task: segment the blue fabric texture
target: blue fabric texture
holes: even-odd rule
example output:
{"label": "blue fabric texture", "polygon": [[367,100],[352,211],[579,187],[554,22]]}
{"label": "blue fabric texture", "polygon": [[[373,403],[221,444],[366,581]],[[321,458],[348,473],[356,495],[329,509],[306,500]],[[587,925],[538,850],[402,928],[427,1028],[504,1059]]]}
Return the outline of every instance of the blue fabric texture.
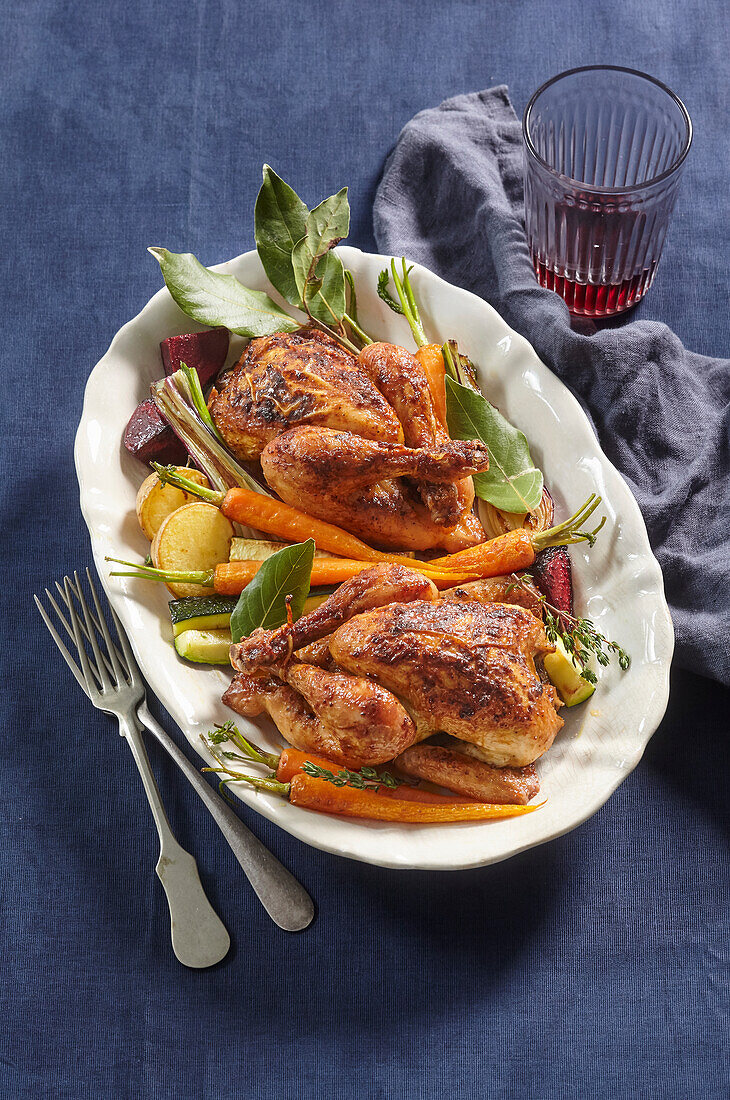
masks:
{"label": "blue fabric texture", "polygon": [[653,547],[662,567],[676,632],[677,662],[685,667],[730,683],[730,392],[730,360],[709,358],[687,351],[666,324],[644,320],[588,333],[572,331],[568,309],[558,295],[537,285],[524,234],[521,127],[510,104],[506,86],[456,97],[417,115],[402,131],[377,193],[374,214],[376,240],[382,253],[405,255],[489,300],[506,320],[532,343],[540,356],[578,396],[589,413],[605,451],[623,473],[642,508]]}
{"label": "blue fabric texture", "polygon": [[[71,453],[87,376],[115,333],[161,287],[159,268],[144,248],[157,243],[216,263],[252,247],[252,213],[263,161],[270,162],[312,205],[347,182],[353,206],[351,243],[373,251],[372,205],[385,159],[409,118],[451,96],[505,82],[519,112],[535,88],[557,71],[592,62],[620,63],[654,73],[683,95],[695,123],[695,139],[655,286],[632,317],[665,322],[687,348],[719,358],[730,348],[726,234],[730,138],[726,108],[730,30],[721,0],[651,0],[600,5],[571,0],[371,0],[367,3],[129,0],[122,5],[63,0],[1,0],[0,200],[3,386],[0,404],[2,615],[0,722],[4,803],[0,824],[0,1096],[15,1100],[320,1100],[442,1099],[714,1100],[728,1096],[727,1016],[730,961],[728,821],[728,691],[714,681],[676,669],[669,711],[640,765],[598,814],[571,834],[495,867],[461,873],[396,873],[346,861],[308,848],[245,808],[241,816],[310,890],[318,905],[317,921],[303,935],[289,936],[272,926],[196,796],[152,742],[150,754],[174,831],[198,860],[203,881],[234,939],[230,957],[210,972],[187,972],[172,956],[165,898],[154,873],[157,840],[131,757],[112,723],[89,708],[33,609],[32,593],[91,560]],[[168,731],[185,747],[184,735],[156,708]]]}

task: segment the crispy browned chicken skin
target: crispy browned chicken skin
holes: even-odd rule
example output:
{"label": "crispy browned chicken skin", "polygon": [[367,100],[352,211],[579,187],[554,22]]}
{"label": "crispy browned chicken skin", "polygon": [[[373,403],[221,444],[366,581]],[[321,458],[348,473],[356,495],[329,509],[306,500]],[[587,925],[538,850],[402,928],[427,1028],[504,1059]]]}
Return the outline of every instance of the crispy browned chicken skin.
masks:
{"label": "crispy browned chicken skin", "polygon": [[[231,662],[240,672],[223,699],[240,712],[249,715],[268,711],[294,746],[320,751],[352,766],[389,760],[415,742],[439,730],[480,747],[483,759],[496,767],[529,765],[548,749],[561,725],[554,688],[540,680],[534,665],[534,657],[551,650],[541,620],[521,606],[435,598],[431,588],[423,594],[424,578],[401,566],[374,566],[344,585],[312,614],[293,626],[258,632],[231,648]],[[294,649],[327,637],[332,666],[324,668],[321,652],[310,665],[293,656]],[[292,723],[282,709],[285,696],[291,710],[292,697],[277,692],[276,681],[298,689],[304,702]],[[343,623],[351,593],[353,617]],[[369,609],[363,610],[363,592],[368,591]]]}
{"label": "crispy browned chicken skin", "polygon": [[467,512],[456,527],[448,528],[436,523],[412,481],[429,486],[430,496],[440,483],[453,490],[455,480],[487,467],[488,449],[479,442],[444,441],[439,447],[413,449],[398,443],[376,442],[350,433],[324,428],[300,427],[287,431],[269,443],[261,455],[262,468],[267,482],[284,501],[339,526],[380,547],[419,550],[441,547],[451,553],[484,540],[484,532],[473,513]]}
{"label": "crispy browned chicken skin", "polygon": [[417,359],[403,348],[381,342],[368,346],[356,358],[326,335],[306,328],[296,334],[280,333],[251,341],[236,367],[211,394],[209,405],[215,424],[233,453],[245,461],[260,458],[267,483],[286,501],[381,546],[408,549],[443,548],[451,552],[484,540],[484,531],[471,511],[474,495],[471,474],[488,467],[488,453],[480,444],[452,443],[435,414],[426,377]]}
{"label": "crispy browned chicken skin", "polygon": [[238,458],[249,461],[258,459],[266,444],[286,430],[297,425],[315,425],[353,432],[364,438],[394,442],[403,441],[403,431],[395,411],[354,356],[326,334],[311,328],[292,333],[279,333],[251,340],[234,369],[222,378],[219,388],[212,391],[208,404],[214,421],[229,448]]}

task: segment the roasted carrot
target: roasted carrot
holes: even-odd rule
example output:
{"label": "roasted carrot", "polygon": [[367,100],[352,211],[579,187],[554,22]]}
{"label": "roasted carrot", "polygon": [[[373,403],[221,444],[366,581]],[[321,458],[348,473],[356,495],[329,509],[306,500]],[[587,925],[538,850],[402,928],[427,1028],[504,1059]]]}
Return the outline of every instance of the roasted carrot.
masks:
{"label": "roasted carrot", "polygon": [[528,568],[535,561],[536,551],[531,534],[524,528],[517,528],[472,548],[432,560],[435,567],[444,566],[447,561],[453,569],[457,564],[461,567],[478,573],[481,578],[505,575]]}
{"label": "roasted carrot", "polygon": [[517,528],[477,546],[429,561],[429,567],[437,569],[464,569],[477,573],[482,578],[505,575],[529,568],[533,563],[538,552],[546,547],[571,544],[585,541],[592,545],[598,532],[605,522],[605,516],[593,531],[585,532],[579,530],[581,524],[589,518],[601,502],[601,498],[592,494],[580,509],[566,521],[545,531],[535,533],[523,528]]}
{"label": "roasted carrot", "polygon": [[[315,558],[312,565],[311,586],[322,586],[337,585],[370,567],[372,563],[341,558]],[[252,561],[235,561],[218,565],[215,570],[213,586],[218,594],[235,595],[240,593],[250,581],[263,563]],[[456,572],[431,568],[429,564],[417,562],[413,567],[433,581],[438,586],[447,587],[454,584],[466,583],[462,580],[455,580]],[[465,571],[467,576],[477,576]]]}
{"label": "roasted carrot", "polygon": [[427,344],[420,347],[414,355],[421,365],[427,378],[433,406],[434,412],[444,429],[448,431],[446,411],[445,378],[445,365],[441,346],[437,344]]}
{"label": "roasted carrot", "polygon": [[[216,746],[228,740],[253,761],[267,767],[271,773],[268,781],[274,781],[278,784],[288,785],[297,775],[307,775],[306,765],[328,772],[333,777],[342,770],[343,766],[322,756],[290,747],[283,749],[280,755],[267,752],[243,736],[232,721],[217,727],[216,731],[201,739],[217,760],[219,767],[205,770],[226,772],[232,782],[241,777],[246,781],[254,781],[257,777],[243,776],[228,765],[227,760],[216,751]],[[449,794],[445,795],[401,782],[398,786],[387,786],[383,782],[379,787],[373,786],[372,790],[384,798],[434,805],[469,804],[470,799]],[[376,784],[379,773],[371,769],[372,775],[358,772],[366,782]]]}
{"label": "roasted carrot", "polygon": [[[132,571],[113,571],[111,576],[129,576],[172,584],[195,584],[214,589],[217,594],[231,596],[240,594],[252,580],[264,561],[244,560],[222,563],[208,570],[175,571],[163,570],[150,566],[109,557],[106,560],[132,567]],[[313,559],[310,582],[312,586],[323,586],[338,585],[372,566],[371,562],[341,558],[323,558]],[[420,572],[440,588],[447,588],[480,578],[477,572],[461,570],[448,571],[440,567],[432,568],[429,563],[408,560],[408,566]]]}
{"label": "roasted carrot", "polygon": [[452,801],[446,796],[444,802],[411,798],[399,798],[397,791],[391,796],[383,795],[380,790],[368,789],[346,785],[339,786],[327,779],[316,778],[302,772],[295,773],[289,782],[281,782],[274,778],[264,778],[241,773],[220,764],[216,767],[202,769],[210,772],[224,772],[230,777],[223,782],[243,781],[257,789],[287,797],[292,804],[303,808],[343,816],[400,823],[422,824],[488,820],[519,816],[540,808],[541,804],[531,806],[472,802],[458,800]]}
{"label": "roasted carrot", "polygon": [[[326,780],[314,778],[304,774],[296,774],[289,784],[276,784],[283,789],[278,793],[287,794],[292,804],[307,809],[344,816],[402,823],[418,824],[484,820],[511,817],[531,812],[539,807],[460,802],[429,803],[398,798],[397,794],[392,797],[383,797],[379,792],[345,786],[339,787]],[[264,788],[275,792],[273,787]]]}
{"label": "roasted carrot", "polygon": [[[302,767],[307,763],[323,768],[336,771],[341,766],[321,756],[286,747],[281,753],[275,774],[277,781],[285,783],[290,782],[296,774],[305,774]],[[377,792],[385,797],[435,804],[462,803],[469,800],[453,795],[444,795],[403,783],[393,789],[382,785]]]}

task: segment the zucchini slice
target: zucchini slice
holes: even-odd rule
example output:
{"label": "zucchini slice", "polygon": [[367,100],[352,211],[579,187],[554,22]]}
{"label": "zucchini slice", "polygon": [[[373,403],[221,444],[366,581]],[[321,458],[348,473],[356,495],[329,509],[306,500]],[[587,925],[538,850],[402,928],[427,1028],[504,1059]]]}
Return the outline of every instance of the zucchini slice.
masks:
{"label": "zucchini slice", "polygon": [[[174,639],[188,631],[228,631],[230,624],[230,617],[238,601],[238,597],[204,596],[202,597],[187,597],[169,601],[169,607]],[[335,590],[335,586],[313,588],[305,602],[304,615],[317,607]]]}
{"label": "zucchini slice", "polygon": [[229,665],[229,651],[231,643],[230,630],[208,630],[188,629],[177,635],[174,642],[176,651],[180,657],[190,662],[214,665]]}
{"label": "zucchini slice", "polygon": [[582,675],[582,668],[567,651],[560,637],[555,640],[556,649],[554,653],[548,654],[543,658],[544,667],[547,674],[564,704],[569,707],[582,703],[592,696],[595,690],[595,685],[586,680]]}
{"label": "zucchini slice", "polygon": [[175,638],[186,630],[219,630],[228,628],[231,614],[237,604],[237,597],[203,596],[201,597],[187,597],[170,601],[169,610]]}

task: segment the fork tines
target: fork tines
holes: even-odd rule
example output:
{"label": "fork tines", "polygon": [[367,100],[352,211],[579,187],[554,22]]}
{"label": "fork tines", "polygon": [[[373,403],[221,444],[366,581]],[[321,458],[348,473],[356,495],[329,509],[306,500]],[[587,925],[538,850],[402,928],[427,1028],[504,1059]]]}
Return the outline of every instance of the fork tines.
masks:
{"label": "fork tines", "polygon": [[127,638],[113,609],[109,608],[121,649],[113,642],[90,571],[87,567],[86,574],[95,610],[90,608],[77,572],[72,578],[65,576],[62,583],[55,582],[57,591],[67,613],[66,617],[49,589],[45,589],[46,598],[66,634],[75,645],[80,665],[73,658],[38,596],[34,595],[36,605],[50,633],[77,681],[91,698],[132,685],[138,670]]}

